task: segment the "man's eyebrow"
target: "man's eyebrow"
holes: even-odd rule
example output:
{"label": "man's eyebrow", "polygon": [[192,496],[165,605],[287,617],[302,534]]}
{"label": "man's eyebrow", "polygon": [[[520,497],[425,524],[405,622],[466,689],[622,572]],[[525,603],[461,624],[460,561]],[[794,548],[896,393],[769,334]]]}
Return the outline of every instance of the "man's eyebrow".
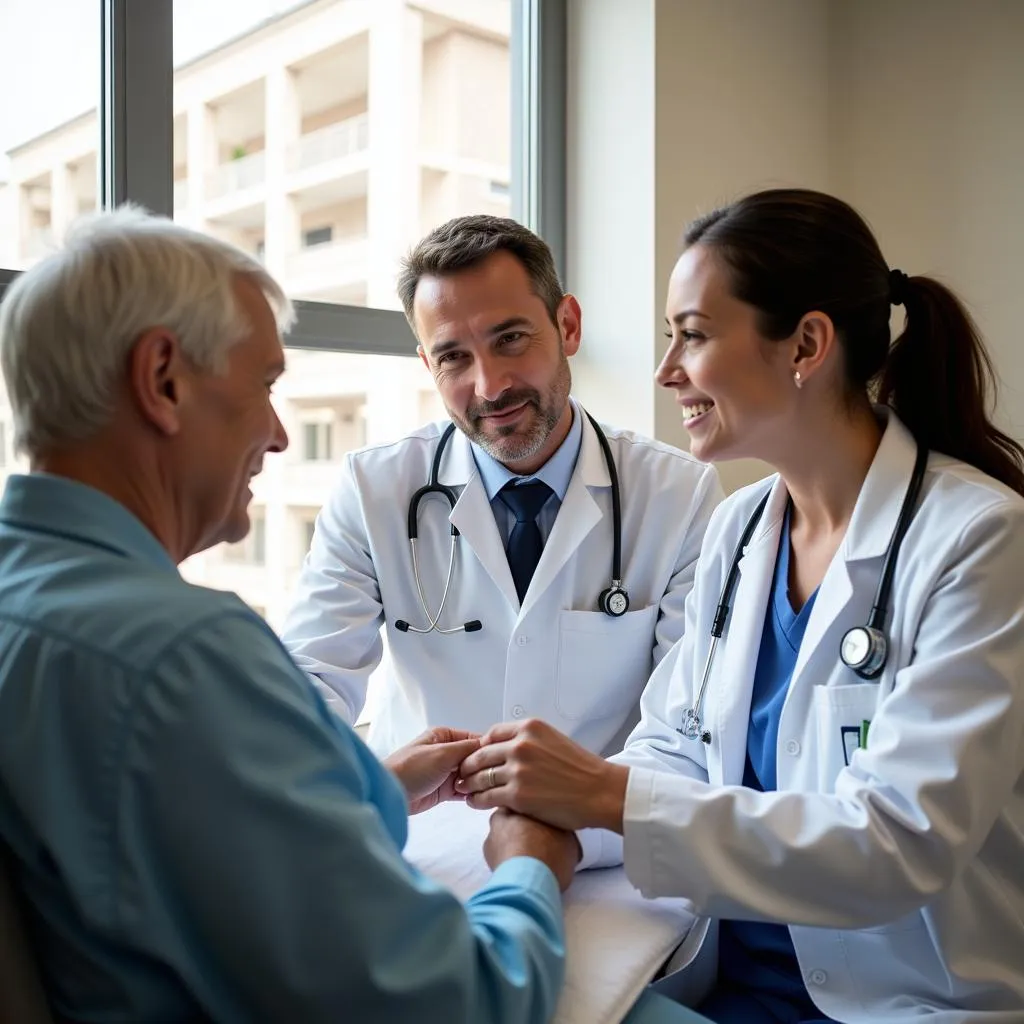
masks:
{"label": "man's eyebrow", "polygon": [[458,347],[462,343],[457,339],[453,338],[440,342],[428,350],[429,356],[434,357],[442,355],[446,352]]}
{"label": "man's eyebrow", "polygon": [[492,335],[500,334],[517,327],[532,327],[532,323],[528,318],[521,316],[515,316],[502,321],[494,325],[490,328],[488,333]]}
{"label": "man's eyebrow", "polygon": [[697,317],[703,319],[711,319],[708,315],[696,309],[688,309],[675,314],[670,322],[668,317],[665,318],[666,323],[673,323],[678,326],[682,324],[688,317]]}
{"label": "man's eyebrow", "polygon": [[[487,331],[488,335],[495,336],[516,328],[532,328],[533,322],[526,317],[520,316],[510,317],[491,326]],[[449,338],[434,345],[428,351],[429,357],[436,358],[453,349],[459,347],[462,343],[459,339]]]}

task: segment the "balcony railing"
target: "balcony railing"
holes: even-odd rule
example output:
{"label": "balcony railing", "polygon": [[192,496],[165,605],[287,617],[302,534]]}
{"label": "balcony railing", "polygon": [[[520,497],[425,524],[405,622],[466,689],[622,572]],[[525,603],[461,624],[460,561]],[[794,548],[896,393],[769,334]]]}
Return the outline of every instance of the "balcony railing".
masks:
{"label": "balcony railing", "polygon": [[369,125],[367,115],[362,114],[328,126],[300,137],[288,150],[287,163],[289,171],[300,171],[332,160],[341,159],[366,150],[369,142]]}
{"label": "balcony railing", "polygon": [[207,177],[207,199],[214,199],[264,183],[266,174],[265,151],[257,152],[222,164]]}
{"label": "balcony railing", "polygon": [[339,459],[316,461],[295,460],[286,466],[284,476],[284,489],[290,500],[298,507],[321,506],[337,482],[339,467],[342,460],[339,455]]}
{"label": "balcony railing", "polygon": [[367,272],[368,247],[366,238],[362,237],[308,247],[292,253],[287,259],[286,270],[289,281],[309,275],[326,276],[340,284],[363,278]]}

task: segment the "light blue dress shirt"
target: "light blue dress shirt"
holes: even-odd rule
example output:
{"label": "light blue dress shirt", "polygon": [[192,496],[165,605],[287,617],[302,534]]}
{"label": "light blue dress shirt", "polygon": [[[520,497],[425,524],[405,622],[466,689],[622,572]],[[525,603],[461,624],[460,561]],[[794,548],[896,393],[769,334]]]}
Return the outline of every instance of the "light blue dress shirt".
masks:
{"label": "light blue dress shirt", "polygon": [[534,1022],[549,1019],[562,981],[564,943],[558,887],[548,867],[530,858],[511,859],[465,906],[402,860],[407,808],[401,788],[350,729],[333,716],[263,621],[234,596],[186,584],[157,540],[121,505],[88,487],[53,476],[12,477],[0,506],[0,838],[10,853],[53,1005],[64,1018],[108,1024],[205,1018],[221,1022]]}
{"label": "light blue dress shirt", "polygon": [[546,543],[571,480],[582,444],[582,410],[572,401],[573,419],[569,431],[559,448],[537,472],[528,476],[518,476],[474,443],[470,443],[474,459],[494,515],[503,547],[507,547],[509,537],[516,518],[498,494],[509,481],[525,482],[537,479],[547,484],[553,493],[538,514],[536,521],[541,534],[542,541]]}

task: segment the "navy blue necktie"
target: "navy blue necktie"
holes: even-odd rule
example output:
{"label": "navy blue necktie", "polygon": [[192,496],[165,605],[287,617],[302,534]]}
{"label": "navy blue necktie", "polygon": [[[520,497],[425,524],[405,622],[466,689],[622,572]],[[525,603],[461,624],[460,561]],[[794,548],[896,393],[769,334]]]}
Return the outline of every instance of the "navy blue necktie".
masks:
{"label": "navy blue necktie", "polygon": [[510,534],[506,551],[510,568],[520,602],[524,598],[541,555],[543,544],[536,517],[553,492],[547,484],[536,480],[517,485],[512,482],[505,485],[499,493],[500,498],[515,516],[516,522]]}

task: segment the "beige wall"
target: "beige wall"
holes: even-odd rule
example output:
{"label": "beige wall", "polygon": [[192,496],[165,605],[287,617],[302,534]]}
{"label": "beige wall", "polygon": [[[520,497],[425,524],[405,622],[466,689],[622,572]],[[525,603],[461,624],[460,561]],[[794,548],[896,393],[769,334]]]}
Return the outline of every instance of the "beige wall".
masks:
{"label": "beige wall", "polygon": [[[657,6],[655,45],[655,193],[656,357],[659,361],[668,343],[662,332],[665,286],[677,258],[683,226],[697,214],[752,190],[783,185],[828,187],[828,71],[829,5],[818,0],[711,0],[660,0]],[[684,448],[689,444],[678,407],[669,391],[654,387],[654,431],[657,437]],[[725,483],[734,486],[763,475],[768,469],[750,461],[722,466]]]}
{"label": "beige wall", "polygon": [[[1016,340],[1024,309],[1019,241],[1024,235],[1024,5],[1012,0],[636,0],[626,12],[616,0],[570,0],[569,284],[584,302],[585,346],[576,362],[577,393],[597,414],[676,444],[687,443],[675,405],[650,380],[666,340],[661,336],[665,285],[683,227],[693,216],[746,191],[784,183],[829,189],[852,201],[869,218],[891,262],[910,273],[936,271],[969,300],[1005,381],[998,417],[1020,437],[1024,435],[1024,357]],[[726,485],[735,486],[764,472],[756,462],[723,465]]]}
{"label": "beige wall", "polygon": [[583,346],[572,362],[575,390],[596,417],[651,434],[654,428],[652,376],[655,364],[653,309],[657,292],[654,259],[654,32],[655,0],[569,0],[568,17],[567,235],[566,286],[581,298],[583,310]]}
{"label": "beige wall", "polygon": [[833,187],[868,217],[890,262],[910,273],[934,273],[953,286],[969,303],[1003,380],[997,417],[1002,426],[1024,441],[1024,30],[1024,4],[1016,0],[855,0],[833,0]]}

